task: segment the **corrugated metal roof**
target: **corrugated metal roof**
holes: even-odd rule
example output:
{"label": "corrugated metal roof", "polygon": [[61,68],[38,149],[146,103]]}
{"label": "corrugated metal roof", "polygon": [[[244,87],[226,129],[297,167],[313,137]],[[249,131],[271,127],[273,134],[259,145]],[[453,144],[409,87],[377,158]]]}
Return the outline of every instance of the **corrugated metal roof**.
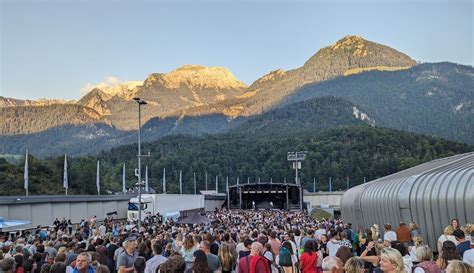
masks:
{"label": "corrugated metal roof", "polygon": [[458,218],[462,224],[469,222],[474,222],[474,153],[468,153],[431,161],[397,173],[349,189],[344,195],[342,201],[342,213],[345,220],[359,226],[366,228],[376,223],[381,226],[386,223],[391,223],[395,228],[400,221],[408,222],[414,221],[419,225],[421,234],[433,250],[435,250],[437,240],[445,226],[449,224],[452,218]]}

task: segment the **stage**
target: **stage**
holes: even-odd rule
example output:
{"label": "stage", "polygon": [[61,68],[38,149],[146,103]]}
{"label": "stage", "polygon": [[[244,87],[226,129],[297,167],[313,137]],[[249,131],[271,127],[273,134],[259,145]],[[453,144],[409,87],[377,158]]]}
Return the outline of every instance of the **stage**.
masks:
{"label": "stage", "polygon": [[302,187],[296,184],[280,183],[247,183],[245,184],[241,184],[229,186],[229,205],[231,209],[277,209],[298,210],[302,210]]}

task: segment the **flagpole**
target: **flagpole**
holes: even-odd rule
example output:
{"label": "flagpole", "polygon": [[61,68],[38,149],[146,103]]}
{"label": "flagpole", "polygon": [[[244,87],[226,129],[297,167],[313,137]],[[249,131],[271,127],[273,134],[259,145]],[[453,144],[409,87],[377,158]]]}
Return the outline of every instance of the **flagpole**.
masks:
{"label": "flagpole", "polygon": [[65,189],[65,194],[68,195],[67,190],[68,192],[68,183],[67,166],[67,156],[65,153],[64,166],[64,173],[63,182],[63,186]]}
{"label": "flagpole", "polygon": [[218,192],[218,175],[216,175],[215,185],[216,191],[217,194]]}
{"label": "flagpole", "polygon": [[194,193],[196,196],[197,191],[196,186],[196,175],[194,171],[193,175],[194,187]]}
{"label": "flagpole", "polygon": [[182,194],[182,171],[180,170],[179,178],[180,188],[180,194]]}
{"label": "flagpole", "polygon": [[226,178],[226,187],[227,199],[228,211],[230,208],[230,203],[229,190],[228,175]]}
{"label": "flagpole", "polygon": [[123,165],[122,181],[122,190],[125,195],[126,192],[126,187],[125,172],[125,162]]}
{"label": "flagpole", "polygon": [[164,167],[163,172],[163,194],[166,194],[166,171]]}
{"label": "flagpole", "polygon": [[26,149],[25,163],[24,176],[24,187],[26,191],[26,196],[28,196],[29,179],[28,175],[28,149]]}
{"label": "flagpole", "polygon": [[145,177],[145,190],[148,194],[149,190],[148,177],[148,167],[146,164]]}
{"label": "flagpole", "polygon": [[96,184],[98,195],[100,195],[100,162],[98,159],[97,164],[97,169],[96,180]]}

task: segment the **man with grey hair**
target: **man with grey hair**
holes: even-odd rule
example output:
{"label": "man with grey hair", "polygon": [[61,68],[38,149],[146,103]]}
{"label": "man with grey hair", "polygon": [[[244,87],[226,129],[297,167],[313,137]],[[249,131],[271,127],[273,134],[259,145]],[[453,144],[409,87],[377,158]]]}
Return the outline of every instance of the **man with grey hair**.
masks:
{"label": "man with grey hair", "polygon": [[133,236],[128,237],[123,244],[124,250],[118,257],[117,265],[119,269],[119,273],[125,273],[134,272],[134,263],[138,256],[138,252],[136,250],[137,244],[136,240],[137,240],[136,236],[131,235]]}
{"label": "man with grey hair", "polygon": [[338,257],[333,256],[329,256],[325,258],[324,258],[322,262],[322,265],[323,273],[339,273],[344,271],[344,266],[342,262]]}
{"label": "man with grey hair", "polygon": [[93,268],[90,264],[91,260],[91,256],[86,252],[85,252],[78,254],[78,255],[76,259],[76,266],[73,270],[72,273],[93,273],[95,272]]}
{"label": "man with grey hair", "polygon": [[268,260],[261,255],[263,249],[263,245],[258,242],[254,242],[251,246],[251,251],[249,256],[243,257],[240,259],[237,273],[250,273],[251,271],[257,273],[269,273],[271,272],[269,267]]}

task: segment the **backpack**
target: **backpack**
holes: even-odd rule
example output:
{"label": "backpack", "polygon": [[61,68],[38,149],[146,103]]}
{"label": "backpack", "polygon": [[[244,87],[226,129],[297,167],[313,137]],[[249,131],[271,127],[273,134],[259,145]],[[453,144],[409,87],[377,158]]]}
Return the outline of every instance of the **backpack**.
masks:
{"label": "backpack", "polygon": [[279,265],[282,266],[292,266],[292,262],[291,255],[290,251],[285,247],[283,247],[280,249],[279,256]]}

